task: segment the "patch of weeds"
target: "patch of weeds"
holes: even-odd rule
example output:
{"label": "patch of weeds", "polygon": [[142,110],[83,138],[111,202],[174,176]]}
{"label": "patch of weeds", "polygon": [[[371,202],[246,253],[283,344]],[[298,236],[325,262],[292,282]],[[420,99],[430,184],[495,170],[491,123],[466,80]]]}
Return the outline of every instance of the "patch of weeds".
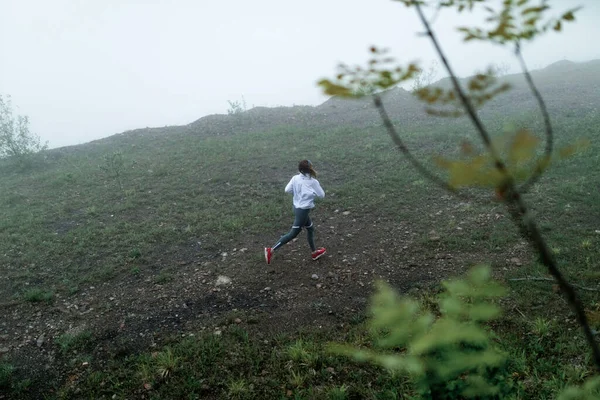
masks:
{"label": "patch of weeds", "polygon": [[160,378],[165,379],[173,374],[176,370],[178,366],[180,361],[179,357],[175,356],[171,348],[167,347],[164,351],[157,353],[154,357],[154,362],[156,367],[156,371]]}
{"label": "patch of weeds", "polygon": [[31,379],[22,379],[24,380],[19,380],[15,382],[13,380],[12,387],[12,393],[17,394],[21,394],[26,392],[31,388],[32,384],[32,383]]}
{"label": "patch of weeds", "polygon": [[109,281],[117,276],[117,268],[113,265],[106,265],[94,270],[92,273],[87,275],[83,280],[83,281],[88,283],[95,284],[104,282]]}
{"label": "patch of weeds", "polygon": [[5,389],[10,388],[11,385],[14,368],[11,364],[4,363],[0,363],[0,388],[4,388]]}
{"label": "patch of weeds", "polygon": [[23,294],[23,297],[25,301],[36,303],[34,302],[48,302],[46,303],[52,302],[54,298],[54,294],[53,292],[38,288],[27,289]]}
{"label": "patch of weeds", "polygon": [[236,380],[231,380],[227,385],[227,399],[242,399],[251,397],[252,387],[245,379],[238,379]]}
{"label": "patch of weeds", "polygon": [[367,316],[363,313],[354,313],[350,318],[350,324],[354,326],[359,325],[363,323],[367,320]]}
{"label": "patch of weeds", "polygon": [[326,310],[327,310],[328,306],[326,303],[319,301],[315,301],[310,304],[310,308],[315,311],[318,312],[322,312]]}
{"label": "patch of weeds", "polygon": [[289,384],[293,386],[295,388],[299,388],[303,386],[306,382],[308,377],[306,373],[303,373],[299,371],[291,370],[288,379]]}
{"label": "patch of weeds", "polygon": [[131,249],[128,253],[128,258],[131,260],[135,260],[141,258],[142,254],[141,250],[134,248],[135,249]]}
{"label": "patch of weeds", "polygon": [[92,339],[92,334],[88,331],[82,331],[77,333],[71,334],[67,333],[63,334],[56,338],[55,342],[59,345],[61,353],[65,354],[72,351],[79,350],[83,349],[89,345]]}
{"label": "patch of weeds", "polygon": [[535,335],[537,335],[541,339],[549,334],[552,324],[552,322],[542,317],[536,317],[533,324],[533,331]]}
{"label": "patch of weeds", "polygon": [[314,343],[305,341],[299,338],[296,342],[287,348],[287,354],[290,360],[296,364],[302,366],[306,367],[313,368],[317,365],[319,358],[318,349]]}
{"label": "patch of weeds", "polygon": [[98,215],[99,214],[97,208],[97,207],[92,205],[92,206],[87,207],[85,210],[85,214],[89,216],[94,217]]}
{"label": "patch of weeds", "polygon": [[239,326],[235,325],[229,329],[229,334],[230,334],[234,337],[240,342],[246,344],[250,343],[249,342],[249,334],[247,330]]}
{"label": "patch of weeds", "polygon": [[162,271],[154,278],[154,283],[159,284],[164,284],[169,282],[173,280],[173,275],[171,272],[167,271]]}
{"label": "patch of weeds", "polygon": [[327,394],[327,398],[330,400],[344,400],[348,399],[348,391],[349,387],[345,384],[340,385],[342,386],[332,388],[328,390]]}

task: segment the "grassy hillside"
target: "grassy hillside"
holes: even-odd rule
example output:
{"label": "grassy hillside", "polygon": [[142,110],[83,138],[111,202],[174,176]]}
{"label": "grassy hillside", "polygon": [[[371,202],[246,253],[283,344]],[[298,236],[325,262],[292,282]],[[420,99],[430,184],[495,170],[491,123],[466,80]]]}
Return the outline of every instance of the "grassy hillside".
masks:
{"label": "grassy hillside", "polygon": [[[48,151],[25,171],[3,160],[0,172],[0,384],[11,397],[120,398],[276,398],[280,397],[313,398],[389,398],[409,390],[409,380],[323,354],[322,345],[327,340],[346,340],[365,345],[369,342],[361,322],[374,279],[386,279],[404,293],[420,293],[425,302],[441,279],[464,271],[476,262],[490,262],[500,278],[546,277],[524,242],[518,236],[500,204],[491,202],[492,193],[477,193],[484,202],[462,202],[431,186],[409,167],[392,145],[369,103],[331,100],[318,107],[254,109],[240,115],[207,117],[186,126],[128,132],[84,145]],[[587,290],[580,291],[592,315],[598,312],[599,205],[600,164],[598,96],[600,65],[594,62],[585,64],[559,63],[533,74],[552,111],[558,147],[584,136],[592,141],[588,150],[554,166],[526,197],[568,277]],[[539,393],[550,399],[564,384],[580,382],[590,371],[589,353],[568,309],[548,281],[506,281],[511,290],[504,303],[505,315],[498,325],[499,344],[513,355],[510,368],[516,391],[523,399]],[[309,261],[304,235],[277,254],[273,265],[265,266],[261,248],[275,242],[291,225],[291,202],[282,189],[303,157],[314,161],[327,194],[312,215],[317,225],[317,244],[328,247],[328,256],[316,263]],[[394,120],[416,154],[427,161],[437,154],[455,155],[462,140],[473,133],[468,121],[427,117],[409,93],[397,88],[385,96]],[[515,88],[482,111],[486,122],[496,132],[525,125],[540,128],[541,121],[517,76],[508,76]],[[219,284],[219,275],[231,278],[231,284]]]}

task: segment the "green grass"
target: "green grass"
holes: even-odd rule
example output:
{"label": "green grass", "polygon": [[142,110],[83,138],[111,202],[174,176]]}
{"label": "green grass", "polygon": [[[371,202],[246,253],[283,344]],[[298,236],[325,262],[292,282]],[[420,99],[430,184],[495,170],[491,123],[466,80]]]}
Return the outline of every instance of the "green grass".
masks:
{"label": "green grass", "polygon": [[41,302],[51,302],[54,298],[54,294],[55,293],[38,288],[27,289],[23,294],[23,300],[34,303]]}
{"label": "green grass", "polygon": [[[405,162],[381,128],[344,128],[312,130],[283,126],[269,131],[205,137],[185,133],[151,137],[143,141],[124,135],[90,145],[76,152],[58,151],[40,167],[22,171],[0,164],[0,249],[1,265],[0,296],[30,302],[49,302],[58,295],[69,298],[81,287],[143,276],[160,285],[170,282],[176,275],[175,270],[151,268],[157,258],[176,259],[168,250],[202,243],[202,254],[218,254],[223,243],[245,237],[259,237],[289,223],[289,199],[281,191],[300,159],[309,158],[316,164],[328,196],[319,206],[319,213],[327,215],[338,209],[351,209],[374,218],[383,217],[409,225],[419,236],[419,245],[425,252],[432,243],[428,235],[433,226],[440,238],[437,244],[450,254],[483,254],[507,261],[522,242],[500,203],[461,202],[432,187]],[[64,398],[134,397],[144,389],[158,398],[188,398],[208,396],[215,398],[403,398],[411,393],[410,379],[328,354],[323,345],[332,340],[371,345],[363,325],[364,315],[358,314],[349,321],[349,330],[277,338],[265,331],[267,343],[239,327],[229,329],[220,337],[211,335],[175,340],[165,346],[109,362],[109,368],[93,368],[79,377],[77,387],[62,387]],[[504,317],[493,325],[499,345],[509,353],[517,398],[553,398],[565,385],[579,383],[592,372],[588,350],[579,329],[561,297],[553,291],[550,281],[505,281],[511,292],[503,301]],[[592,139],[589,149],[553,166],[535,188],[524,196],[567,277],[582,287],[597,287],[600,240],[597,211],[600,200],[600,144],[592,138],[597,137],[600,116],[593,114],[555,120],[557,146],[566,145],[582,135]],[[431,160],[433,154],[457,155],[460,139],[472,131],[466,121],[456,121],[424,126],[401,122],[402,134],[420,159]],[[85,349],[95,338],[85,333],[60,336],[55,342],[63,354]],[[548,277],[533,257],[509,272],[497,271],[500,278]],[[590,312],[598,312],[600,299],[595,291],[579,291]],[[118,174],[99,167],[118,149],[122,163]],[[506,125],[506,116],[488,117],[489,125],[499,130]],[[492,200],[492,193],[478,192],[480,199]],[[315,302],[312,307],[319,312],[325,303]],[[5,373],[0,368],[0,384]]]}
{"label": "green grass", "polygon": [[67,333],[61,335],[57,337],[55,341],[58,345],[61,352],[66,353],[72,352],[76,350],[81,350],[86,348],[86,346],[92,342],[92,334],[87,331],[81,331],[73,334]]}
{"label": "green grass", "polygon": [[124,361],[113,361],[106,367],[82,376],[75,387],[65,387],[60,394],[60,398],[74,398],[76,388],[79,396],[98,398],[115,394],[119,397],[126,397],[142,389],[156,398],[227,398],[248,399],[279,398],[283,397],[335,399],[354,398],[391,398],[384,393],[410,393],[407,378],[394,375],[379,368],[366,365],[357,366],[347,359],[329,354],[325,349],[326,341],[333,338],[343,340],[365,332],[362,327],[353,332],[331,331],[307,338],[297,338],[287,336],[277,345],[253,338],[248,341],[240,337],[239,332],[228,329],[218,336],[211,333],[175,341],[159,351],[130,357]]}
{"label": "green grass", "polygon": [[14,367],[10,364],[7,364],[3,362],[1,363],[0,364],[0,388],[5,389],[10,388],[12,377],[14,371]]}

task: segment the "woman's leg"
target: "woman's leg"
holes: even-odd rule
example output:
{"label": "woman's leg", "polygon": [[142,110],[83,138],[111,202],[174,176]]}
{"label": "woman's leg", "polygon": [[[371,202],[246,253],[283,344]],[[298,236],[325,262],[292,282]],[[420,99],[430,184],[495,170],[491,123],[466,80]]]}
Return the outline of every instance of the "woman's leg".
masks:
{"label": "woman's leg", "polygon": [[314,225],[309,216],[308,215],[307,220],[307,221],[305,226],[307,231],[307,240],[312,252],[316,252],[316,248],[314,240]]}
{"label": "woman's leg", "polygon": [[308,216],[310,209],[302,209],[294,208],[295,217],[293,226],[290,231],[279,239],[279,240],[272,248],[273,251],[295,238],[301,231],[302,227],[306,226],[306,219],[310,220]]}

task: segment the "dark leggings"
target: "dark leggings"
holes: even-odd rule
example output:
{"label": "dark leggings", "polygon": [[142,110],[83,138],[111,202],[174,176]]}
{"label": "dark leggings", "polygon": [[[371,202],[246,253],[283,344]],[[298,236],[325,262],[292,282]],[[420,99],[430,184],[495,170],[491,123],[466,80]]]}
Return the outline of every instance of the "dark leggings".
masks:
{"label": "dark leggings", "polygon": [[273,251],[295,238],[301,231],[303,227],[307,229],[307,237],[310,248],[314,252],[316,248],[314,241],[314,227],[309,215],[311,209],[300,209],[294,207],[294,211],[295,217],[293,225],[290,231],[279,239],[279,240],[273,247]]}

